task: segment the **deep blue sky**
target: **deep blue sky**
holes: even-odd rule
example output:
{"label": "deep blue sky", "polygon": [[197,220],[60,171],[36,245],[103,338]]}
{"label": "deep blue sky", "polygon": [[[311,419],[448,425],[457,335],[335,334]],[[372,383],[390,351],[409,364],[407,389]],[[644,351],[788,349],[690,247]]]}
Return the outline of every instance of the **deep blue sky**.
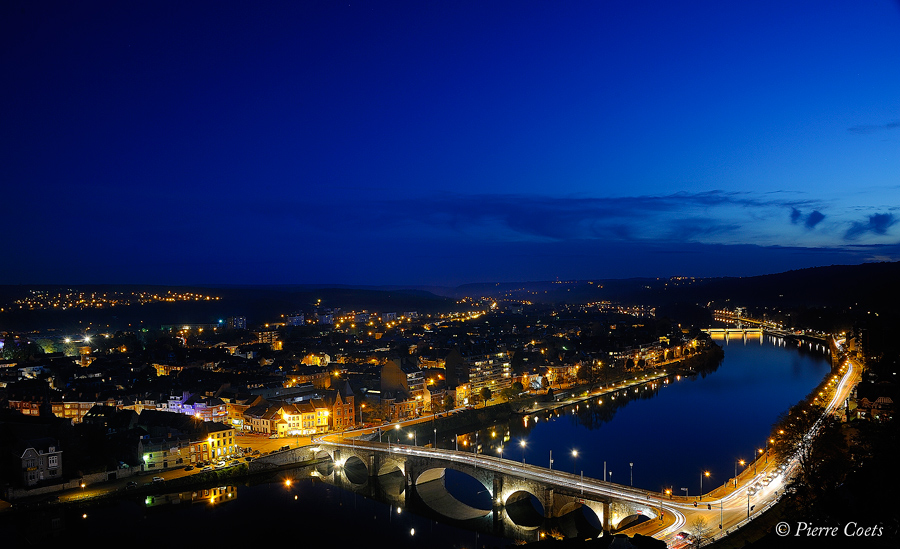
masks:
{"label": "deep blue sky", "polygon": [[4,2],[0,10],[0,160],[5,248],[0,283],[275,283],[444,284],[461,282],[683,275],[751,275],[824,264],[900,259],[900,6],[891,0],[864,2],[654,2],[630,1],[306,2]]}

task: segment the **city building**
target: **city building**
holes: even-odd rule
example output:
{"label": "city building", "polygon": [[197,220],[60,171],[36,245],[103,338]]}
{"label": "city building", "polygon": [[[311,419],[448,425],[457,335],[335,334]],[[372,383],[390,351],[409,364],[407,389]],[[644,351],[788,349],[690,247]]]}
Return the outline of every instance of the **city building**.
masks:
{"label": "city building", "polygon": [[19,444],[16,451],[20,465],[21,476],[20,480],[26,486],[30,487],[46,481],[62,481],[62,451],[58,446],[58,442],[54,439],[45,437],[25,441]]}

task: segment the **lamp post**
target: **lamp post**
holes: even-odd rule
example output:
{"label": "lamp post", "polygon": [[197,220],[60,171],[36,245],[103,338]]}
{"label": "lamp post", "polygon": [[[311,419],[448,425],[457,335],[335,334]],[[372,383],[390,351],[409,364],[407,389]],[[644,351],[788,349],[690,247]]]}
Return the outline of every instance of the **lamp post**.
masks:
{"label": "lamp post", "polygon": [[434,428],[434,446],[433,446],[436,450],[436,428]]}
{"label": "lamp post", "polygon": [[750,514],[750,487],[748,487],[747,490],[747,517],[749,520]]}
{"label": "lamp post", "polygon": [[633,486],[633,462],[629,462],[630,470],[630,486],[634,487]]}
{"label": "lamp post", "polygon": [[702,485],[704,476],[709,477],[710,475],[709,471],[703,471],[705,472],[701,472],[700,479],[700,493],[699,500],[702,500],[703,494]]}
{"label": "lamp post", "polygon": [[417,433],[418,432],[414,431],[410,433],[408,433],[408,438],[414,440],[414,446],[417,446]]}
{"label": "lamp post", "polygon": [[520,445],[522,448],[522,460],[523,466],[525,463],[525,451],[526,443],[525,439],[520,441]]}
{"label": "lamp post", "polygon": [[549,453],[549,470],[552,470],[553,461],[552,454],[552,450],[550,450]]}
{"label": "lamp post", "polygon": [[498,451],[500,459],[502,460],[503,446],[499,446]]}
{"label": "lamp post", "polygon": [[738,477],[737,469],[737,465],[739,464],[743,467],[745,463],[744,459],[739,459],[739,460],[735,462],[735,470],[734,485],[736,488],[737,484],[737,475]]}
{"label": "lamp post", "polygon": [[577,448],[572,450],[573,462],[573,475],[576,474],[576,470],[577,470],[576,466],[577,462],[578,452]]}

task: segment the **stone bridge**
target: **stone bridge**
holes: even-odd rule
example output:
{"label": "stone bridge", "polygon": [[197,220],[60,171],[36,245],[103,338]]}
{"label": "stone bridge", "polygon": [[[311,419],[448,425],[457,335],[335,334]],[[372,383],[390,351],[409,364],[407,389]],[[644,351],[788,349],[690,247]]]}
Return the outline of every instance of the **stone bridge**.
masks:
{"label": "stone bridge", "polygon": [[[538,529],[554,528],[568,536],[593,537],[602,530],[610,532],[627,527],[639,518],[656,519],[661,515],[658,500],[641,491],[591,479],[582,479],[575,475],[495,457],[456,451],[358,441],[351,443],[322,442],[302,450],[323,461],[317,472],[322,478],[360,488],[369,484],[378,484],[387,497],[407,506],[423,504],[432,511],[446,518],[461,521],[490,519],[494,524],[493,531],[522,539],[537,538]],[[446,485],[445,476],[448,469],[472,477],[490,496],[490,505],[476,506],[462,501],[453,495]],[[597,483],[607,488],[599,491]]]}

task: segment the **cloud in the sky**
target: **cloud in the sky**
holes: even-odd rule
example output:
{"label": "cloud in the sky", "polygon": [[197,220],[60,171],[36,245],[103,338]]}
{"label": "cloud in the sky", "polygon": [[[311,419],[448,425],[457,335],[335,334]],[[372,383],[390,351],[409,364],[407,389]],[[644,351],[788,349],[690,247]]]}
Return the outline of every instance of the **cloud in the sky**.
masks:
{"label": "cloud in the sky", "polygon": [[825,217],[825,215],[815,209],[814,211],[810,213],[806,220],[805,225],[808,228],[812,229],[822,221]]}
{"label": "cloud in the sky", "polygon": [[867,222],[854,222],[844,235],[845,240],[853,240],[867,233],[872,233],[882,235],[886,234],[888,228],[895,224],[896,220],[892,214],[882,213],[884,214],[876,214],[869,216]]}
{"label": "cloud in the sky", "polygon": [[684,192],[655,196],[609,197],[554,197],[531,195],[481,195],[475,196],[443,195],[385,204],[382,215],[402,209],[406,222],[427,226],[429,230],[449,230],[499,241],[537,241],[596,240],[681,242],[686,241],[720,244],[805,245],[802,235],[788,234],[788,224],[778,222],[786,208],[791,208],[792,224],[802,220],[809,229],[815,227],[826,216],[817,210],[806,216],[800,209],[815,208],[817,201],[763,197],[744,192],[709,191],[693,193]]}
{"label": "cloud in the sky", "polygon": [[[815,210],[806,216],[804,223],[806,228],[811,229],[820,223],[826,216],[817,210]],[[792,224],[797,224],[804,218],[804,214],[796,208],[792,207],[790,217]]]}
{"label": "cloud in the sky", "polygon": [[870,134],[879,132],[892,130],[900,128],[900,120],[878,125],[859,125],[848,128],[849,132],[857,134]]}

